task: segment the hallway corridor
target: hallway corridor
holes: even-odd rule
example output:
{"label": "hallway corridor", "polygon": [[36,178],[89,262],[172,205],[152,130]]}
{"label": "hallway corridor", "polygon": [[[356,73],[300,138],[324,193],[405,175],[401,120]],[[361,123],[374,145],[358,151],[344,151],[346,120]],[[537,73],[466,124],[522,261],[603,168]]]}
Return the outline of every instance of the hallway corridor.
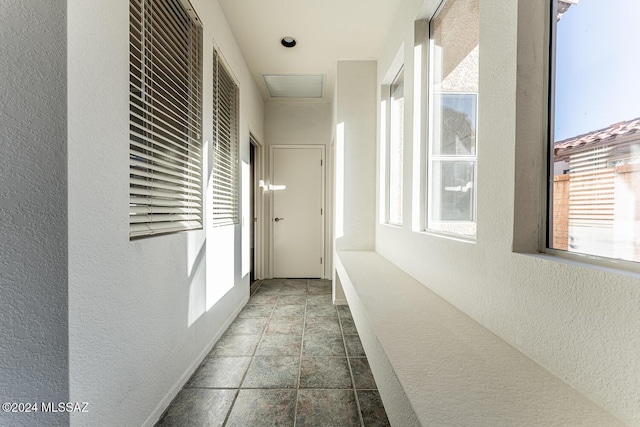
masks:
{"label": "hallway corridor", "polygon": [[347,306],[334,306],[331,301],[331,284],[328,280],[300,279],[274,279],[255,283],[251,288],[252,295],[249,301],[165,412],[156,426],[236,426],[247,427],[270,426],[300,426],[337,427],[348,426],[381,427],[389,424],[350,312]]}

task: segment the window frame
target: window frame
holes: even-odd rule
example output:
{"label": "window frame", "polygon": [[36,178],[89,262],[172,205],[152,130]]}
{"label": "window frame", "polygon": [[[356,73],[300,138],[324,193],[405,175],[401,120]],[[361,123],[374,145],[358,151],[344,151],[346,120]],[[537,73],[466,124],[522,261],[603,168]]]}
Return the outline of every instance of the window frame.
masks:
{"label": "window frame", "polygon": [[[376,165],[377,175],[377,186],[379,190],[379,196],[377,199],[376,220],[378,224],[398,228],[402,227],[404,224],[396,224],[389,222],[389,153],[390,131],[390,120],[391,84],[402,70],[405,74],[405,82],[407,77],[404,60],[404,43],[401,43],[378,86],[379,94],[379,98],[378,111],[379,115],[378,126],[377,148],[378,156]],[[406,131],[406,123],[403,118],[404,137],[403,144],[407,142]],[[403,223],[406,218],[403,210]],[[403,183],[403,193],[404,191],[404,181]],[[404,92],[406,96],[406,88]]]}
{"label": "window frame", "polygon": [[[478,212],[477,199],[478,189],[478,160],[479,152],[477,143],[480,133],[478,128],[479,108],[479,90],[475,92],[454,91],[448,92],[441,92],[437,94],[466,95],[475,95],[474,105],[475,113],[474,155],[433,155],[435,125],[434,100],[436,93],[434,89],[435,68],[436,64],[434,42],[434,23],[447,4],[457,0],[442,0],[427,23],[426,36],[427,40],[426,98],[426,114],[427,130],[425,138],[423,159],[424,163],[424,182],[423,219],[422,228],[425,233],[452,238],[457,240],[474,242],[477,236]],[[472,213],[473,221],[459,221],[433,220],[434,198],[434,162],[442,164],[453,161],[466,162],[473,162],[473,174]],[[469,234],[437,228],[433,228],[432,224],[448,224],[469,224],[474,230],[473,234]]]}
{"label": "window frame", "polygon": [[395,72],[389,84],[383,85],[384,95],[383,99],[387,106],[384,119],[386,123],[385,130],[385,156],[384,160],[385,176],[385,192],[384,223],[393,226],[402,227],[404,222],[404,199],[403,195],[404,189],[404,147],[405,139],[404,135],[406,130],[404,116],[404,106],[400,122],[402,129],[401,151],[400,158],[400,190],[399,199],[400,203],[399,222],[391,221],[391,164],[392,160],[391,151],[392,139],[394,130],[393,127],[392,107],[393,101],[393,90],[394,84],[402,74],[402,83],[403,87],[402,92],[403,105],[406,98],[405,87],[404,63],[398,67],[394,68]]}
{"label": "window frame", "polygon": [[[213,55],[213,109],[212,120],[213,124],[212,153],[212,174],[213,187],[211,220],[212,218],[212,227],[232,226],[240,223],[240,190],[239,121],[239,106],[240,96],[238,83],[220,52],[218,48],[214,46]],[[229,120],[221,125],[220,118]]]}
{"label": "window frame", "polygon": [[544,194],[545,210],[543,216],[543,223],[541,241],[540,256],[547,256],[567,262],[574,262],[589,268],[604,268],[616,272],[637,275],[640,271],[640,262],[617,258],[612,258],[604,256],[553,248],[553,231],[554,223],[553,219],[554,211],[553,207],[554,201],[554,173],[555,111],[556,63],[556,49],[558,16],[557,1],[552,0],[547,10],[549,22],[549,27],[546,32],[549,39],[548,73],[547,108],[547,126],[545,145],[546,164],[544,180],[546,184]]}
{"label": "window frame", "polygon": [[129,37],[130,41],[129,56],[130,95],[129,108],[129,239],[134,239],[203,228],[204,216],[203,174],[204,166],[202,139],[203,79],[202,71],[203,47],[203,31],[201,22],[188,0],[130,0]]}

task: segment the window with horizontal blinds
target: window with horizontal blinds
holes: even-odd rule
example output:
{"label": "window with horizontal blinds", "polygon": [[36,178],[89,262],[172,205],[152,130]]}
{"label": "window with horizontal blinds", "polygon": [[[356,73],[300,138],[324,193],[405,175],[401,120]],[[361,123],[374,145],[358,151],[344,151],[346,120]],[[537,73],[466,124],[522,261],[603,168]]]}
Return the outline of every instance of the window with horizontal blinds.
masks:
{"label": "window with horizontal blinds", "polygon": [[203,172],[202,149],[202,29],[198,18],[187,0],[130,0],[130,185],[130,238],[203,228],[203,203],[202,186]]}
{"label": "window with horizontal blinds", "polygon": [[239,223],[238,181],[238,88],[230,74],[225,68],[216,51],[214,53],[213,100],[214,98],[213,127],[214,133],[213,144],[213,226],[219,226],[230,225]]}

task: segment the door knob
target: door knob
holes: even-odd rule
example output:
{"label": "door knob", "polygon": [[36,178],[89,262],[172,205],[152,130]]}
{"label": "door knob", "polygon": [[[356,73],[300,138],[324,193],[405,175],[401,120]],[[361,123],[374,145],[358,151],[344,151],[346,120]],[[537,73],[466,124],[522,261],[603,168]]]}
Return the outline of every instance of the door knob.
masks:
{"label": "door knob", "polygon": [[284,218],[275,218],[274,221],[277,222],[284,220]]}

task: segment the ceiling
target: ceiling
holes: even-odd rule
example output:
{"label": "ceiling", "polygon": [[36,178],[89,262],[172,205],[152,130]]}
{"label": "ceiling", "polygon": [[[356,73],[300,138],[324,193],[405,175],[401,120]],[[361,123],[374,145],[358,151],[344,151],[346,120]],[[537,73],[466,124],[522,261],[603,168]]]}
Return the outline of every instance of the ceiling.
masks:
{"label": "ceiling", "polygon": [[[335,64],[337,60],[376,60],[402,0],[220,0],[221,5],[243,53],[255,81],[265,100],[280,99],[271,97],[265,86],[263,75],[325,75],[325,82],[323,96],[320,101],[328,102],[332,99],[335,76]],[[284,35],[294,37],[298,43],[294,48],[285,48],[279,42]]]}

